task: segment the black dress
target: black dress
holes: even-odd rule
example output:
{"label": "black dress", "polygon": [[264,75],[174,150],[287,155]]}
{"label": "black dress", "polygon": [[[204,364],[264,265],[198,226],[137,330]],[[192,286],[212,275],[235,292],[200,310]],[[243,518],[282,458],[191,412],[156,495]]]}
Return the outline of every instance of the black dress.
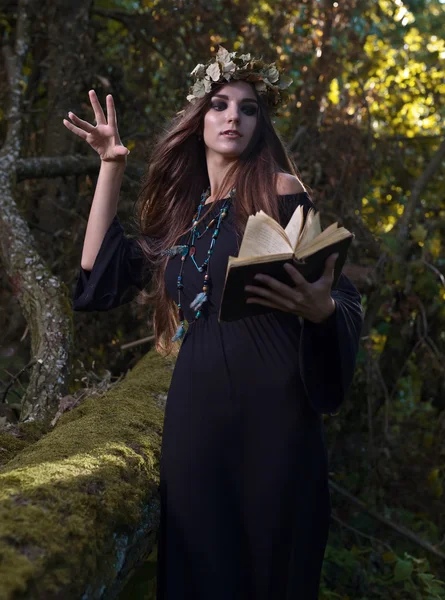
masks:
{"label": "black dress", "polygon": [[[353,376],[362,322],[362,311],[359,292],[343,274],[333,295],[337,311],[321,325],[278,310],[232,322],[218,323],[217,318],[228,256],[238,254],[238,244],[230,212],[223,222],[210,265],[213,288],[202,317],[195,322],[189,304],[202,287],[203,277],[188,258],[184,263],[182,303],[189,325],[176,362],[166,404],[161,459],[161,521],[158,543],[158,600],[316,600],[330,517],[327,455],[323,433],[322,413],[336,412]],[[81,271],[74,298],[74,310],[108,310],[132,298],[151,276],[141,277],[143,258],[136,240],[126,237],[116,217],[107,232],[92,272]],[[283,227],[298,204],[314,207],[306,193],[278,197]],[[177,301],[176,281],[180,266],[180,256],[170,259],[164,276],[169,295]],[[201,265],[207,254],[211,232],[196,242],[196,262]],[[206,205],[208,219],[220,206]]]}

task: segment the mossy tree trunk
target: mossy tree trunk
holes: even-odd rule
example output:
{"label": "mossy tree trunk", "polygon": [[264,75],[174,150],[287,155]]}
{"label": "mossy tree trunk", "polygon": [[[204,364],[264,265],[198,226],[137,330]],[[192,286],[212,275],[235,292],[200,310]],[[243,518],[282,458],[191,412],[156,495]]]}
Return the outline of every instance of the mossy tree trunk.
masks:
{"label": "mossy tree trunk", "polygon": [[15,49],[5,46],[3,50],[4,62],[7,68],[10,96],[7,137],[0,153],[0,248],[1,258],[14,292],[17,297],[29,326],[31,334],[32,371],[29,385],[23,400],[21,420],[42,419],[57,409],[59,399],[67,393],[69,365],[72,344],[72,333],[71,312],[67,298],[67,292],[59,280],[52,275],[35,248],[30,230],[21,215],[14,197],[15,187],[15,165],[21,152],[21,108],[23,81],[22,71],[28,50],[29,21],[34,9],[31,0],[20,0],[18,7]]}

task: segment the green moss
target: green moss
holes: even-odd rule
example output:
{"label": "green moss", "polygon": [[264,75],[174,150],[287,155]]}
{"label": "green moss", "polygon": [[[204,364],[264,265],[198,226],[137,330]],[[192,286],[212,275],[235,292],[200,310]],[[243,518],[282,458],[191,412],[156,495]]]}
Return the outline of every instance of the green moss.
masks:
{"label": "green moss", "polygon": [[138,526],[157,499],[158,470],[163,421],[163,409],[157,403],[156,394],[168,392],[174,359],[166,359],[153,351],[143,358],[123,381],[100,397],[87,399],[78,407],[60,418],[55,429],[27,447],[0,469],[0,519],[2,534],[0,541],[0,562],[1,598],[41,597],[50,598],[63,591],[63,598],[80,598],[88,587],[94,589],[114,582],[119,565],[116,535],[122,540]]}
{"label": "green moss", "polygon": [[0,432],[0,467],[10,461],[25,448],[39,439],[48,432],[51,423],[49,422],[35,422],[21,423],[13,426],[13,432]]}
{"label": "green moss", "polygon": [[21,423],[18,424],[18,428],[20,433],[20,438],[29,443],[35,442],[39,440],[42,436],[49,432],[51,428],[50,420],[49,418],[46,422],[40,421]]}
{"label": "green moss", "polygon": [[25,441],[17,438],[13,435],[1,431],[0,436],[0,465],[4,464],[10,460],[23,449],[29,444]]}

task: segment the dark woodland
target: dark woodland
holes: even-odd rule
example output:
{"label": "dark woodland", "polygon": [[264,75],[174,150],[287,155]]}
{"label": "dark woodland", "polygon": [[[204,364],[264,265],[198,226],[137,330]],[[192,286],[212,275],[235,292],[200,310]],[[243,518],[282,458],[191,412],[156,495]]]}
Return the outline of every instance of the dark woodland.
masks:
{"label": "dark woodland", "polygon": [[[78,485],[88,490],[88,507],[108,513],[111,520],[101,520],[100,540],[132,538],[142,518],[133,505],[97,500],[108,478],[117,478],[111,466],[98,474],[90,467],[108,443],[115,444],[110,454],[149,474],[154,490],[163,405],[173,361],[154,355],[150,310],[138,300],[110,312],[72,313],[71,300],[79,272],[82,244],[101,160],[61,124],[69,110],[94,123],[87,92],[93,88],[104,105],[107,93],[114,97],[122,142],[130,150],[118,212],[128,234],[136,235],[135,203],[154,138],[184,105],[192,68],[222,46],[266,57],[293,79],[288,101],[273,119],[326,226],[336,220],[356,234],[344,271],[361,293],[365,317],[354,382],[337,415],[323,417],[329,454],[332,519],[319,600],[445,600],[445,228],[445,24],[443,0],[298,0],[197,0],[94,0],[1,0],[0,11],[0,433],[0,558],[0,598],[154,598],[155,544],[138,540],[110,575],[97,557],[119,553],[102,541],[90,555],[86,531],[76,536],[75,514],[81,522],[84,508],[60,503],[61,494]],[[99,428],[105,404],[120,398],[113,427],[135,424],[139,417],[134,373],[140,372],[149,370],[154,410],[143,414],[155,432],[142,451],[138,441],[119,450],[118,429]],[[145,530],[156,530],[156,497],[150,487],[150,497],[137,496],[146,508]],[[49,536],[30,525],[57,507],[57,523]],[[101,450],[96,447],[83,423],[100,430]],[[142,488],[141,473],[126,483]],[[116,486],[116,497],[127,494]]]}

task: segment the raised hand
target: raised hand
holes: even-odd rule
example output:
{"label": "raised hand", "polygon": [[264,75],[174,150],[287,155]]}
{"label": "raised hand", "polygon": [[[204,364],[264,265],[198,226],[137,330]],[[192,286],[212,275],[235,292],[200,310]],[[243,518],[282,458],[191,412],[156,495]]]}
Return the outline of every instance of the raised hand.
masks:
{"label": "raised hand", "polygon": [[94,90],[90,90],[89,95],[90,101],[95,114],[96,125],[93,125],[88,122],[81,119],[71,112],[67,114],[73,123],[64,118],[63,124],[71,131],[86,141],[99,155],[102,161],[107,162],[125,162],[127,154],[130,152],[122,143],[118,132],[115,108],[113,99],[111,94],[107,95],[106,99],[107,113],[107,119],[105,116],[100,103]]}

